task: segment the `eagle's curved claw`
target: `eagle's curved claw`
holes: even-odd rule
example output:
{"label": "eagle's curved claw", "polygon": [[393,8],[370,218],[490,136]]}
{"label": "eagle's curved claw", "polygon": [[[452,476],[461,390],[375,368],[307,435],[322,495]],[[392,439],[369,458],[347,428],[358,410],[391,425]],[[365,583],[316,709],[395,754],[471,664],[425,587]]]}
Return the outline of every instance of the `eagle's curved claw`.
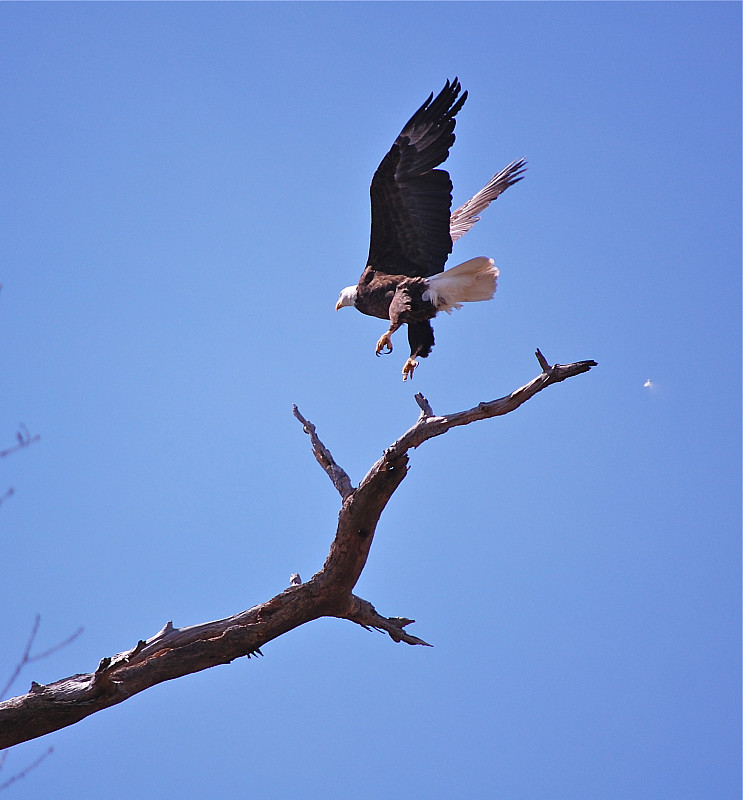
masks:
{"label": "eagle's curved claw", "polygon": [[376,348],[376,355],[378,356],[383,353],[388,354],[392,352],[393,348],[391,337],[389,331],[386,331],[380,338],[377,343]]}
{"label": "eagle's curved claw", "polygon": [[418,367],[418,362],[411,357],[409,357],[406,362],[404,366],[402,371],[403,377],[403,381],[405,381],[409,378],[412,379],[414,371]]}

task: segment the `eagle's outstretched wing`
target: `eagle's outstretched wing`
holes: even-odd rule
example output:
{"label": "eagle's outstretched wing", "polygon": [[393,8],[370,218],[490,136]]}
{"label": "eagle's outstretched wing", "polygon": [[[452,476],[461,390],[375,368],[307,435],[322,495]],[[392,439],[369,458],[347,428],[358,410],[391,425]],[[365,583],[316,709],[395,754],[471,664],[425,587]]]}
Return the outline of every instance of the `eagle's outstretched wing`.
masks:
{"label": "eagle's outstretched wing", "polygon": [[467,92],[462,93],[459,81],[455,78],[453,82],[448,81],[437,97],[430,96],[407,123],[374,174],[370,188],[372,215],[370,249],[367,263],[379,272],[425,278],[441,271],[453,247],[450,232],[450,217],[452,184],[448,172],[435,168],[445,161],[454,140],[455,116],[467,98]]}
{"label": "eagle's outstretched wing", "polygon": [[526,170],[526,162],[523,158],[513,162],[492,178],[485,187],[451,214],[450,225],[450,235],[453,244],[464,234],[480,219],[479,215],[506,189],[523,178]]}

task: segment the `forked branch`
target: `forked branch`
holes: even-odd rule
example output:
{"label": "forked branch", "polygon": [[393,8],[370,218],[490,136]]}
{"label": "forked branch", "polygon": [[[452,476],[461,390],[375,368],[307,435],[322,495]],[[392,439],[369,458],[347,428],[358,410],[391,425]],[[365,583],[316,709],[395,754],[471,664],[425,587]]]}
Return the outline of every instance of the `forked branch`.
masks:
{"label": "forked branch", "polygon": [[540,351],[536,351],[542,374],[507,396],[477,405],[471,409],[436,417],[429,402],[421,394],[415,397],[421,412],[417,422],[383,453],[356,488],[319,438],[314,426],[294,407],[294,413],[310,438],[313,454],[343,499],[335,535],[323,567],[307,582],[290,586],[268,601],[225,619],[178,629],[169,622],[152,638],[140,641],[128,651],[102,659],[94,673],[75,675],[45,686],[33,682],[30,693],[0,703],[0,750],[65,727],[154,685],[245,656],[262,655],[260,648],[275,638],[307,622],[326,615],[346,619],[367,628],[386,632],[395,641],[415,645],[428,644],[404,630],[413,620],[403,617],[382,617],[370,603],[352,594],[366,563],[378,521],[389,499],[408,473],[409,451],[455,427],[509,413],[546,387],[582,373],[597,365],[592,361],[550,366]]}

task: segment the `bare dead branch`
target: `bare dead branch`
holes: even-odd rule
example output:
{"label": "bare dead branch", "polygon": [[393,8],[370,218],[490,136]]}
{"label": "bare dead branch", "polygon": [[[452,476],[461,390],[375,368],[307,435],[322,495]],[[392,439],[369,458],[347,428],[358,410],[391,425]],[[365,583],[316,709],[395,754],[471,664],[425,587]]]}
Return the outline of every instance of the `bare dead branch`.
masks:
{"label": "bare dead branch", "polygon": [[548,386],[586,372],[598,364],[594,361],[584,361],[563,365],[557,364],[551,367],[539,350],[537,350],[539,362],[543,372],[527,384],[504,397],[491,401],[482,403],[471,409],[440,417],[422,415],[413,427],[397,440],[387,452],[406,453],[409,449],[419,447],[424,441],[447,432],[451,428],[510,413],[543,389]]}
{"label": "bare dead branch", "polygon": [[308,582],[292,585],[268,601],[226,619],[178,629],[169,622],[150,639],[141,641],[128,651],[102,659],[94,673],[75,675],[46,686],[34,683],[28,694],[0,702],[0,749],[31,739],[74,723],[95,712],[118,703],[158,683],[229,662],[243,656],[261,655],[261,646],[296,627],[323,616],[333,616],[388,633],[394,641],[415,645],[428,644],[404,630],[413,621],[403,617],[384,618],[369,602],[351,594],[367,561],[377,524],[389,499],[408,473],[409,451],[455,427],[509,413],[546,387],[582,373],[596,365],[593,360],[552,366],[538,353],[542,374],[507,396],[447,416],[434,416],[430,404],[421,394],[415,399],[422,412],[417,422],[384,452],[355,490],[347,474],[336,463],[311,424],[294,407],[293,412],[310,437],[313,453],[343,499],[334,538],[324,565]]}
{"label": "bare dead branch", "polygon": [[302,424],[305,432],[310,436],[313,452],[316,459],[328,475],[343,499],[347,498],[354,490],[349,477],[346,473],[334,460],[330,452],[320,440],[317,435],[315,426],[302,416],[297,406],[293,404],[293,414]]}
{"label": "bare dead branch", "polygon": [[[31,650],[39,629],[41,617],[37,613],[27,643],[21,658],[7,682],[0,692],[0,698],[4,697],[17,678],[24,667],[33,662],[41,660],[68,645],[81,634],[83,629],[79,628],[76,632],[66,639],[38,654],[31,655]],[[7,780],[0,784],[0,792],[8,788],[17,781],[23,778],[39,765],[43,760],[53,752],[53,748],[50,747],[26,767],[13,775]],[[4,750],[0,755],[0,772],[4,768],[8,751]]]}
{"label": "bare dead branch", "polygon": [[538,347],[535,352],[536,357],[543,371],[543,372],[547,372],[551,368],[549,364]]}
{"label": "bare dead branch", "polygon": [[421,645],[431,647],[432,645],[406,632],[404,627],[415,622],[415,620],[397,617],[389,618],[382,617],[376,610],[372,604],[354,595],[351,595],[348,609],[342,617],[362,626],[368,630],[376,630],[388,633],[395,642],[403,642],[413,645]]}
{"label": "bare dead branch", "polygon": [[433,411],[428,401],[422,393],[417,393],[413,396],[421,410],[421,416],[422,418],[435,416],[434,415]]}

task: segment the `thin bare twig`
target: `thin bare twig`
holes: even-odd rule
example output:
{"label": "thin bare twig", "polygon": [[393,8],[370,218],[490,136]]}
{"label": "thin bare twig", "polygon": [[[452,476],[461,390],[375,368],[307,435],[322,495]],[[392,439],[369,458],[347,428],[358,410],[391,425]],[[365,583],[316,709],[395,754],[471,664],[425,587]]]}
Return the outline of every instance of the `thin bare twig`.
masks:
{"label": "thin bare twig", "polygon": [[64,640],[42,652],[35,655],[31,655],[31,650],[40,625],[40,615],[37,614],[35,618],[29,638],[22,656],[4,687],[0,691],[0,699],[2,699],[16,680],[24,667],[31,663],[45,658],[70,644],[73,641],[82,633],[83,628],[81,627]]}
{"label": "thin bare twig", "polygon": [[0,458],[5,457],[12,453],[29,446],[34,443],[40,441],[40,434],[31,435],[24,423],[20,423],[19,428],[16,434],[17,443],[3,450],[0,450]]}
{"label": "thin bare twig", "polygon": [[[53,747],[49,747],[45,752],[25,768],[0,785],[0,791],[5,790],[17,781],[23,778],[34,769],[48,756],[53,753]],[[7,752],[7,750],[3,752],[3,757],[0,763],[0,768],[1,770],[5,760],[4,756]]]}

